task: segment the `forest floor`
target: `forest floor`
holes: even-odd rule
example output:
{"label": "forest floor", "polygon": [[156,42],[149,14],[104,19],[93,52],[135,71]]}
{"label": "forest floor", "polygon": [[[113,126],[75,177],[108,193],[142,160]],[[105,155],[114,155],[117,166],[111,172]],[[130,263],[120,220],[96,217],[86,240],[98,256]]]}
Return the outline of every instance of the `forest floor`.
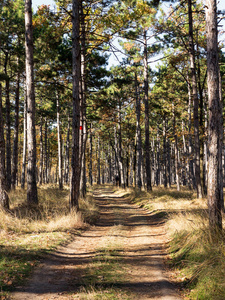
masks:
{"label": "forest floor", "polygon": [[10,299],[24,300],[29,299],[50,299],[138,299],[142,300],[149,299],[159,299],[170,300],[181,299],[178,290],[172,281],[173,277],[165,267],[165,261],[167,257],[167,245],[168,239],[162,214],[150,212],[131,203],[129,197],[114,190],[110,187],[102,187],[95,190],[94,194],[97,204],[100,208],[100,216],[97,224],[82,232],[80,236],[76,236],[73,242],[68,245],[60,247],[53,253],[44,258],[28,280],[25,286],[17,287],[15,292],[11,293]]}

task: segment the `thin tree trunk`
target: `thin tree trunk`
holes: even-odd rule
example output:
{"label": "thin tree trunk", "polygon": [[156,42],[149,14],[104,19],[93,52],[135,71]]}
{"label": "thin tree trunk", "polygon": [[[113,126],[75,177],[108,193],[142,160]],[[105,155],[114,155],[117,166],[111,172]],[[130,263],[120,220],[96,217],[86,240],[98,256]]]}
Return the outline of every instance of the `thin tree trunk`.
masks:
{"label": "thin tree trunk", "polygon": [[2,87],[0,82],[0,204],[1,208],[8,209],[9,209],[9,199],[7,191],[6,175],[5,164],[5,149],[4,130],[3,122],[2,109]]}
{"label": "thin tree trunk", "polygon": [[191,130],[192,132],[192,104],[191,89],[191,85],[188,76],[188,161],[189,159],[188,166],[188,181],[189,187],[190,189],[194,188],[194,189],[196,188],[196,184],[194,176],[193,157],[193,150],[192,135]]}
{"label": "thin tree trunk", "polygon": [[217,7],[216,0],[206,0],[206,15],[207,59],[208,77],[207,77],[209,112],[208,149],[209,147],[208,170],[208,190],[207,188],[209,219],[209,225],[213,240],[216,237],[215,232],[222,230],[222,215],[221,211],[223,199],[222,200],[221,189],[222,180],[221,176],[222,152],[221,137],[223,129],[222,120],[222,110],[219,93],[219,74],[218,51],[218,42],[217,19]]}
{"label": "thin tree trunk", "polygon": [[151,169],[150,154],[150,150],[149,131],[149,112],[148,93],[148,69],[147,50],[147,33],[145,29],[144,34],[144,91],[145,97],[144,95],[145,113],[145,165],[146,177],[147,191],[151,191],[152,190],[151,179]]}
{"label": "thin tree trunk", "polygon": [[45,135],[44,152],[44,183],[48,183],[49,182],[48,173],[48,167],[49,163],[48,165],[49,160],[48,153],[48,129],[47,118],[45,118]]}
{"label": "thin tree trunk", "polygon": [[20,75],[18,72],[17,77],[16,89],[15,100],[15,108],[14,133],[13,155],[12,166],[12,179],[11,183],[12,185],[12,189],[15,189],[17,180],[18,168],[18,145],[19,127],[19,98],[20,80]]}
{"label": "thin tree trunk", "polygon": [[32,9],[31,0],[25,0],[25,27],[26,35],[25,33],[26,39],[25,47],[26,53],[26,74],[27,96],[27,136],[28,156],[27,179],[27,200],[28,204],[37,204],[38,200],[36,180],[36,144],[35,121],[35,102],[34,85],[33,62],[33,39],[32,16]]}
{"label": "thin tree trunk", "polygon": [[57,104],[56,102],[57,110],[57,128],[58,146],[58,175],[59,189],[63,189],[63,175],[62,152],[62,142],[61,131],[60,120],[59,97],[58,92],[57,94]]}
{"label": "thin tree trunk", "polygon": [[171,150],[170,143],[169,139],[166,139],[167,156],[167,166],[168,182],[168,186],[170,189],[171,185],[171,152],[170,154]]}
{"label": "thin tree trunk", "polygon": [[97,163],[97,184],[101,184],[101,173],[100,158],[100,139],[98,135],[98,141],[97,148],[98,146],[97,153],[97,158],[98,156]]}
{"label": "thin tree trunk", "polygon": [[22,162],[22,166],[21,183],[21,188],[24,189],[25,187],[25,183],[26,167],[27,149],[27,100],[26,85],[24,88],[24,119],[23,130],[24,134],[23,143],[23,149]]}
{"label": "thin tree trunk", "polygon": [[192,92],[194,108],[194,116],[193,114],[194,122],[194,129],[195,145],[194,150],[195,148],[195,175],[197,192],[197,196],[198,198],[202,198],[202,189],[200,171],[200,151],[199,130],[199,121],[198,112],[199,104],[197,86],[196,70],[195,59],[194,44],[193,33],[193,29],[192,8],[192,0],[188,0],[188,4],[189,26],[189,46],[191,71],[192,87]]}
{"label": "thin tree trunk", "polygon": [[174,105],[173,106],[173,132],[175,143],[175,167],[176,179],[177,191],[180,191],[180,178],[179,173],[178,156],[178,141],[176,131],[176,119]]}
{"label": "thin tree trunk", "polygon": [[122,120],[121,113],[121,102],[119,102],[119,114],[118,131],[118,148],[119,146],[118,153],[119,166],[120,174],[120,181],[122,188],[125,188],[125,180],[124,167],[123,162],[122,145],[122,137],[121,124]]}
{"label": "thin tree trunk", "polygon": [[89,139],[90,147],[89,164],[89,182],[92,187],[93,184],[93,171],[92,173],[93,167],[93,145],[92,130],[92,124],[91,122],[90,129],[90,135]]}
{"label": "thin tree trunk", "polygon": [[79,16],[80,0],[72,0],[73,8],[73,15],[72,22],[73,26],[72,35],[72,45],[73,67],[73,109],[72,132],[72,147],[71,170],[71,179],[70,202],[70,208],[78,210],[79,208],[80,181],[80,153],[79,149],[80,129],[80,102],[79,93],[80,71],[80,45],[79,41],[80,31],[80,23]]}
{"label": "thin tree trunk", "polygon": [[67,134],[66,145],[65,162],[65,174],[64,179],[66,184],[68,184],[69,180],[69,169],[70,157],[69,153],[70,145],[70,119],[68,116],[68,121]]}
{"label": "thin tree trunk", "polygon": [[39,185],[42,185],[43,181],[43,155],[44,151],[43,146],[43,118],[41,115],[40,126],[40,154],[39,171]]}
{"label": "thin tree trunk", "polygon": [[84,198],[86,194],[87,189],[86,184],[86,154],[87,134],[87,130],[86,109],[86,60],[86,39],[85,20],[85,16],[82,3],[81,4],[81,88],[82,94],[81,98],[82,104],[82,131],[83,137],[81,147],[81,172],[82,176],[81,181],[81,189],[82,197]]}
{"label": "thin tree trunk", "polygon": [[[10,108],[10,95],[9,78],[6,79],[5,91],[6,95],[5,108],[6,113],[5,111],[6,139],[6,175],[7,189],[10,190],[11,188],[11,127]],[[8,54],[6,55],[5,68],[5,73],[7,77],[7,70]]]}
{"label": "thin tree trunk", "polygon": [[140,103],[140,99],[138,91],[138,88],[137,75],[135,71],[135,87],[136,105],[136,123],[137,141],[137,180],[138,188],[141,189],[142,185],[141,173],[142,157],[142,150],[141,135],[140,118],[141,110]]}
{"label": "thin tree trunk", "polygon": [[164,180],[164,187],[167,188],[168,181],[167,174],[167,155],[166,134],[167,129],[166,126],[166,122],[164,118],[163,123],[163,156],[164,172],[163,176]]}
{"label": "thin tree trunk", "polygon": [[156,185],[157,187],[160,183],[160,175],[161,171],[159,170],[161,170],[160,159],[160,143],[159,130],[159,126],[157,132],[156,148]]}
{"label": "thin tree trunk", "polygon": [[[223,178],[224,176],[223,171],[222,158],[222,154],[221,152],[221,157],[220,168],[219,173],[220,171],[220,176],[221,182],[220,187],[221,199],[222,203],[221,204],[222,210],[224,213],[224,201],[223,184]],[[222,86],[222,80],[221,76],[220,69],[218,70],[219,74],[219,94],[220,102],[221,112],[223,112],[223,103]],[[220,146],[222,150],[224,146],[223,139],[223,113],[221,113],[221,125],[220,142]]]}

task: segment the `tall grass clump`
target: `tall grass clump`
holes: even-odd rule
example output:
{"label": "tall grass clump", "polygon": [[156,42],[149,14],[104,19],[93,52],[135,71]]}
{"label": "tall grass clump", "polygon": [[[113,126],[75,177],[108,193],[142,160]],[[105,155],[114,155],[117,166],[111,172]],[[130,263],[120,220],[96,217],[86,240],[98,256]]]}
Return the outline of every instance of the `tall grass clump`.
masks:
{"label": "tall grass clump", "polygon": [[3,211],[0,212],[0,230],[8,232],[23,233],[67,231],[71,231],[85,227],[89,221],[92,223],[98,213],[97,209],[90,195],[84,200],[80,201],[80,212],[69,212],[69,189],[60,190],[56,187],[48,185],[38,189],[39,205],[29,206],[26,203],[26,194],[24,190],[18,188],[17,190],[10,193],[10,211],[7,213]]}

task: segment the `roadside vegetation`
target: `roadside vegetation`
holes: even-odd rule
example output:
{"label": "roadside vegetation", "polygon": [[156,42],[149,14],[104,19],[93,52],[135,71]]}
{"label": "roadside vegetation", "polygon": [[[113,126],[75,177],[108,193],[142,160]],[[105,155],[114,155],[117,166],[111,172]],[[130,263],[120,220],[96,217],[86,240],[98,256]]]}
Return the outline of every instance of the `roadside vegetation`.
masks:
{"label": "roadside vegetation", "polygon": [[53,250],[61,244],[69,242],[75,235],[79,235],[82,230],[95,221],[98,216],[98,212],[97,208],[93,202],[89,192],[85,200],[80,199],[80,212],[69,213],[69,189],[65,188],[61,191],[55,186],[49,185],[44,187],[38,188],[39,200],[39,206],[29,207],[25,204],[26,196],[25,191],[19,188],[9,194],[11,210],[7,212],[0,210],[0,299],[7,299],[7,291],[11,290],[14,286],[19,284],[27,277],[34,266],[38,264],[39,259],[48,252]]}
{"label": "roadside vegetation", "polygon": [[[183,187],[179,193],[175,187],[166,189],[161,187],[154,187],[152,193],[130,189],[123,191],[119,188],[114,188],[115,196],[129,197],[133,203],[150,211],[164,221],[170,238],[168,244],[169,258],[166,262],[172,273],[185,299],[214,300],[225,299],[225,237],[216,244],[210,238],[208,226],[207,203],[206,199],[197,199],[195,193]],[[86,200],[80,200],[80,213],[69,213],[68,201],[69,189],[59,190],[55,185],[49,185],[38,189],[40,204],[32,209],[25,205],[26,193],[19,188],[9,194],[11,207],[9,212],[0,211],[0,299],[7,299],[7,294],[14,286],[22,283],[43,256],[62,244],[67,243],[73,239],[74,235],[79,235],[82,230],[95,223],[99,215],[98,209],[89,190]],[[124,276],[121,272],[120,246],[105,245],[105,249],[99,249],[99,253],[82,279],[80,295],[85,298],[88,294],[98,299],[112,299],[116,297],[123,299],[129,299],[128,295],[118,288],[101,289],[101,280],[106,284],[108,279],[116,286]]]}
{"label": "roadside vegetation", "polygon": [[179,193],[175,187],[168,189],[159,187],[153,189],[152,193],[140,192],[136,191],[132,197],[134,202],[139,205],[148,209],[154,213],[164,216],[166,224],[167,230],[170,236],[169,246],[170,258],[166,263],[173,270],[180,289],[185,299],[212,300],[217,300],[225,299],[225,237],[223,232],[223,238],[217,243],[211,240],[208,225],[207,199],[197,199],[195,193],[183,187]]}

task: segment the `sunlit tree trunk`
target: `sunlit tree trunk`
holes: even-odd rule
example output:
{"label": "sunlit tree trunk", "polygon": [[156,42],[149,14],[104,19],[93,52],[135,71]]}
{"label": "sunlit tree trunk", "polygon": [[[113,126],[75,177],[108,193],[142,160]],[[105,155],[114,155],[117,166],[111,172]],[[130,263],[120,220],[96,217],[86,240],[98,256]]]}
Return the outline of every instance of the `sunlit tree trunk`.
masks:
{"label": "sunlit tree trunk", "polygon": [[208,199],[209,221],[210,228],[213,238],[216,231],[220,231],[222,228],[222,216],[221,212],[222,204],[221,185],[223,181],[221,177],[222,151],[221,138],[223,126],[222,125],[222,110],[219,93],[219,74],[218,51],[218,42],[217,19],[217,7],[216,0],[207,0],[205,8],[206,10],[206,26],[207,48],[207,70],[208,78],[207,76],[208,92],[209,113],[208,134],[208,147],[209,151],[208,166],[208,186],[207,193]]}
{"label": "sunlit tree trunk", "polygon": [[87,91],[86,84],[86,37],[85,20],[85,16],[83,6],[81,2],[81,56],[81,107],[81,113],[82,121],[81,119],[82,129],[81,150],[81,194],[84,199],[85,196],[87,191],[86,182],[86,155],[87,133],[87,127],[86,106],[86,95]]}
{"label": "sunlit tree trunk", "polygon": [[92,173],[93,169],[93,141],[92,134],[93,136],[92,129],[92,122],[90,126],[89,138],[89,142],[90,146],[89,144],[90,149],[89,158],[89,182],[92,187],[93,184],[93,171]]}
{"label": "sunlit tree trunk", "polygon": [[23,131],[24,135],[23,140],[23,149],[22,162],[22,166],[21,183],[21,188],[24,189],[25,187],[25,182],[26,168],[27,150],[27,100],[26,85],[24,88],[24,116]]}
{"label": "sunlit tree trunk", "polygon": [[119,99],[119,112],[118,121],[119,119],[118,126],[118,159],[120,175],[120,183],[123,189],[124,187],[125,189],[125,176],[124,169],[123,158],[122,141],[122,132],[121,125],[122,121],[121,110],[121,102]]}
{"label": "sunlit tree trunk", "polygon": [[14,137],[13,150],[12,169],[12,179],[11,181],[12,189],[15,189],[17,181],[18,169],[18,145],[19,127],[19,98],[20,80],[20,74],[18,71],[16,85],[15,102],[14,127]]}
{"label": "sunlit tree trunk", "polygon": [[73,68],[73,109],[72,132],[72,147],[71,170],[71,179],[70,202],[70,208],[78,210],[79,208],[80,181],[80,154],[79,147],[80,131],[79,133],[80,125],[80,102],[79,93],[80,71],[80,45],[79,41],[80,33],[80,25],[79,14],[80,0],[72,0],[73,8],[73,13],[72,22],[73,26],[72,33],[72,46]]}
{"label": "sunlit tree trunk", "polygon": [[9,199],[7,191],[6,175],[5,164],[5,149],[4,130],[3,122],[2,109],[2,87],[0,82],[0,207],[5,209],[9,209]]}
{"label": "sunlit tree trunk", "polygon": [[188,166],[188,185],[190,189],[194,188],[195,190],[196,186],[194,175],[194,168],[193,163],[194,165],[193,156],[193,152],[192,133],[192,102],[191,89],[191,85],[188,76],[188,161],[189,159]]}
{"label": "sunlit tree trunk", "polygon": [[176,130],[176,119],[174,105],[173,106],[173,132],[175,144],[174,146],[175,154],[175,167],[176,179],[177,191],[180,191],[180,177],[179,173],[178,156],[178,140]]}
{"label": "sunlit tree trunk", "polygon": [[69,152],[70,146],[70,117],[68,117],[68,121],[67,134],[66,144],[65,159],[65,169],[64,180],[67,185],[69,181],[69,172],[70,156],[70,150]]}
{"label": "sunlit tree trunk", "polygon": [[5,59],[5,63],[4,67],[6,76],[5,91],[5,116],[6,136],[6,177],[7,189],[10,190],[11,188],[11,124],[10,111],[11,107],[10,100],[10,83],[7,70],[8,60],[8,53],[7,51]]}
{"label": "sunlit tree trunk", "polygon": [[97,184],[101,184],[101,172],[100,157],[100,139],[98,135],[97,151]]}
{"label": "sunlit tree trunk", "polygon": [[27,200],[28,204],[37,204],[38,200],[36,180],[36,144],[35,121],[35,102],[34,85],[33,62],[33,39],[32,16],[32,9],[31,0],[25,0],[25,32],[26,40],[25,38],[26,61],[26,74],[27,96],[27,143],[28,155],[27,178]]}
{"label": "sunlit tree trunk", "polygon": [[194,43],[193,32],[193,28],[192,7],[192,0],[188,0],[188,4],[189,26],[189,43],[190,65],[191,71],[192,89],[192,93],[194,108],[193,107],[194,129],[194,135],[195,147],[194,145],[195,153],[195,175],[197,192],[197,196],[198,198],[202,198],[202,189],[200,171],[200,151],[199,130],[199,119],[198,112],[199,104],[197,86],[196,70],[195,59]]}
{"label": "sunlit tree trunk", "polygon": [[42,185],[43,181],[43,155],[44,151],[43,146],[43,118],[41,115],[40,124],[40,152],[39,169],[39,185]]}
{"label": "sunlit tree trunk", "polygon": [[167,171],[167,153],[166,132],[167,130],[166,125],[166,121],[164,116],[163,125],[163,162],[164,168],[163,179],[164,187],[167,188],[168,181],[167,174],[168,176]]}
{"label": "sunlit tree trunk", "polygon": [[156,177],[155,179],[157,187],[160,183],[160,175],[161,171],[160,156],[160,143],[159,130],[159,126],[157,132],[156,148]]}
{"label": "sunlit tree trunk", "polygon": [[48,155],[48,127],[47,118],[45,118],[45,133],[44,150],[44,175],[43,180],[44,178],[44,183],[48,183],[49,182],[48,173],[49,158]]}
{"label": "sunlit tree trunk", "polygon": [[56,102],[57,109],[57,129],[58,147],[58,175],[59,189],[63,189],[63,171],[62,154],[62,139],[61,134],[60,117],[59,99],[59,97],[58,92],[56,96],[57,100],[56,99],[57,103]]}
{"label": "sunlit tree trunk", "polygon": [[148,32],[144,31],[144,91],[145,97],[144,95],[145,115],[145,163],[146,179],[147,191],[151,191],[152,190],[151,179],[151,172],[150,153],[150,149],[149,130],[149,112],[148,93],[148,69],[147,50],[147,33]]}
{"label": "sunlit tree trunk", "polygon": [[141,173],[142,159],[142,147],[141,136],[140,117],[141,110],[140,103],[140,99],[138,91],[138,88],[137,75],[135,72],[135,88],[136,106],[136,125],[137,143],[137,175],[137,184],[139,189],[141,189],[142,185]]}

